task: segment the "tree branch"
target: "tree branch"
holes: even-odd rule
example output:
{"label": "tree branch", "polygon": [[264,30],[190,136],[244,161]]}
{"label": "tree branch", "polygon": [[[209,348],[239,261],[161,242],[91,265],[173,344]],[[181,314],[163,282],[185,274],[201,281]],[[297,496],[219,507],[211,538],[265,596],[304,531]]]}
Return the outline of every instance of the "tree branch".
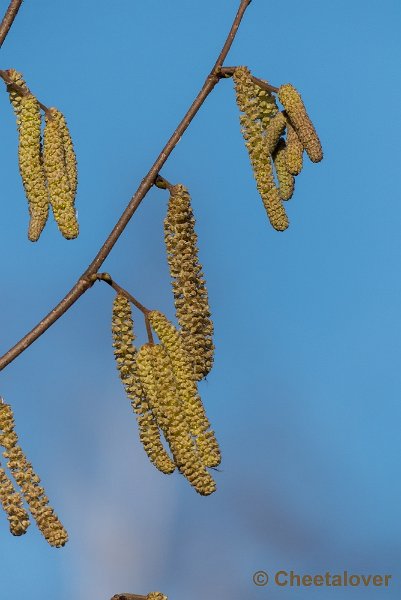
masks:
{"label": "tree branch", "polygon": [[147,174],[142,180],[137,190],[131,199],[128,205],[94,259],[77,282],[60,303],[55,307],[27,334],[13,347],[0,358],[0,370],[2,370],[23,352],[37,339],[76,302],[79,298],[93,283],[93,278],[109,254],[135,212],[154,183],[161,169],[174,149],[176,145],[213,89],[220,79],[218,74],[230,49],[244,14],[251,0],[241,0],[240,5],[224,45],[212,70],[206,79],[200,91],[180,123],[162,150]]}
{"label": "tree branch", "polygon": [[0,49],[10,29],[19,10],[23,0],[11,0],[11,1],[7,10],[0,25]]}

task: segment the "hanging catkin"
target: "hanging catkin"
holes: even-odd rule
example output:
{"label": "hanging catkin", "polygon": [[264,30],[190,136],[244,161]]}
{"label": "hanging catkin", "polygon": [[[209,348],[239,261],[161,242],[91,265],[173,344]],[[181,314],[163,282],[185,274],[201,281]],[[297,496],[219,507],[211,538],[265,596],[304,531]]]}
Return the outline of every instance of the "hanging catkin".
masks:
{"label": "hanging catkin", "polygon": [[214,347],[212,339],[213,333],[213,324],[211,319],[206,286],[201,264],[198,258],[197,236],[194,229],[195,225],[190,196],[184,185],[178,184],[171,189],[167,213],[164,223],[164,236],[173,290],[177,318],[181,327],[183,343],[192,362],[195,378],[198,382],[207,375],[212,367]]}
{"label": "hanging catkin", "polygon": [[323,153],[321,144],[315,129],[308,115],[301,97],[298,91],[290,84],[283,84],[278,91],[278,97],[286,112],[288,117],[311,161],[316,162],[322,161]]}
{"label": "hanging catkin", "polygon": [[[59,127],[60,119],[60,114],[58,110],[51,107],[48,111],[45,117],[45,122],[43,152],[43,159],[45,172],[48,186],[50,203],[52,207],[55,219],[62,235],[67,239],[73,239],[78,236],[79,230],[74,203],[75,199],[76,181],[76,177],[71,170],[72,165],[69,161],[69,172],[66,166],[65,131]],[[70,184],[70,176],[72,179],[73,190]]]}
{"label": "hanging catkin", "polygon": [[198,493],[202,495],[208,495],[214,492],[216,488],[214,480],[201,462],[184,413],[171,359],[165,348],[159,344],[145,344],[139,349],[137,357],[138,373],[151,409],[164,434],[180,472],[185,476]]}
{"label": "hanging catkin", "polygon": [[281,231],[285,230],[289,224],[280,196],[279,191],[275,185],[271,160],[265,141],[264,129],[259,119],[254,120],[258,113],[255,109],[254,94],[254,87],[249,70],[245,67],[238,67],[235,71],[233,77],[235,85],[237,103],[242,114],[240,118],[242,132],[248,152],[259,192],[271,224],[276,230]]}
{"label": "hanging catkin", "polygon": [[280,197],[284,200],[288,200],[292,197],[294,190],[294,176],[289,172],[286,159],[287,147],[284,139],[281,137],[273,153],[273,160],[279,185]]}
{"label": "hanging catkin", "polygon": [[288,118],[287,119],[287,134],[286,145],[287,143],[286,158],[287,168],[290,173],[295,176],[301,172],[303,165],[303,153],[304,149],[302,144],[295,130],[292,126]]}
{"label": "hanging catkin", "polygon": [[149,458],[158,470],[166,474],[172,473],[175,469],[175,464],[168,455],[161,442],[159,428],[150,409],[139,378],[136,362],[137,351],[133,344],[134,340],[134,334],[130,303],[124,295],[118,294],[113,301],[112,323],[113,345],[117,367],[127,395],[137,418],[140,440]]}
{"label": "hanging catkin", "polygon": [[[30,93],[18,99],[16,92],[10,91],[10,98],[17,116],[17,123],[19,134],[19,148],[18,152],[20,172],[28,202],[30,221],[28,231],[28,238],[32,241],[37,241],[46,223],[48,215],[48,194],[42,160],[41,147],[41,116],[39,103],[35,97]],[[20,75],[15,72],[16,81],[21,81]]]}
{"label": "hanging catkin", "polygon": [[287,122],[285,117],[282,112],[278,112],[271,120],[266,130],[265,139],[267,153],[270,155],[273,153],[278,143],[281,136],[284,132],[286,127]]}
{"label": "hanging catkin", "polygon": [[209,430],[210,423],[206,415],[202,402],[198,393],[196,383],[192,375],[190,363],[179,332],[163,313],[151,310],[148,314],[149,321],[165,348],[171,362],[173,373],[190,433],[195,438],[198,451],[203,465],[210,467],[216,467],[221,461],[221,457],[219,447],[213,431]]}
{"label": "hanging catkin", "polygon": [[64,154],[64,158],[65,168],[70,188],[71,200],[72,205],[74,205],[78,182],[77,161],[71,136],[65,117],[57,108],[51,108],[53,118],[57,121],[61,137]]}
{"label": "hanging catkin", "polygon": [[20,495],[14,488],[13,484],[2,467],[0,467],[0,501],[9,521],[10,527],[10,532],[15,536],[19,536],[26,533],[27,529],[29,526],[29,517],[22,504],[22,500]]}
{"label": "hanging catkin", "polygon": [[147,594],[146,599],[147,600],[168,600],[167,596],[160,592],[151,592]]}
{"label": "hanging catkin", "polygon": [[3,456],[8,459],[7,466],[19,487],[29,507],[31,513],[37,524],[40,531],[51,546],[58,547],[64,546],[68,539],[67,533],[55,513],[53,509],[49,506],[49,502],[44,490],[40,485],[40,479],[34,472],[31,464],[27,459],[18,443],[18,438],[15,431],[13,413],[11,407],[3,401],[0,405],[0,445],[4,447]]}

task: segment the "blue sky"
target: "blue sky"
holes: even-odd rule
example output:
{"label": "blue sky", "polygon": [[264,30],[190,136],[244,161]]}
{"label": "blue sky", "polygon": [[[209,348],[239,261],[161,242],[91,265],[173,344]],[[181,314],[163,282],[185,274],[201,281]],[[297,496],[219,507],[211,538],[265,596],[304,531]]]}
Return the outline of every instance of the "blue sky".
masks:
{"label": "blue sky", "polygon": [[[277,86],[290,81],[300,90],[323,143],[325,158],[318,166],[306,161],[288,208],[290,228],[282,234],[271,229],[256,189],[240,130],[231,79],[218,84],[161,172],[168,180],[186,185],[191,193],[215,326],[216,357],[212,374],[200,386],[201,395],[221,445],[223,457],[217,492],[209,498],[198,497],[181,476],[163,476],[151,466],[137,439],[136,424],[115,369],[110,333],[112,290],[97,283],[60,321],[2,373],[1,393],[13,406],[20,438],[71,538],[64,550],[49,549],[33,525],[24,538],[12,538],[4,517],[0,521],[2,595],[18,598],[106,599],[121,591],[143,594],[159,588],[173,600],[259,600],[271,596],[272,586],[257,588],[252,582],[253,571],[291,569],[301,573],[350,572],[394,575],[390,588],[313,588],[273,590],[281,598],[400,598],[401,553],[400,330],[400,121],[398,113],[401,85],[399,72],[401,3],[391,0],[276,3],[252,0],[226,65],[247,65],[253,73]],[[39,100],[66,113],[79,161],[78,209],[81,233],[76,241],[64,241],[51,218],[38,244],[27,242],[27,209],[18,171],[15,120],[4,89],[0,97],[1,174],[0,243],[2,248],[1,347],[5,352],[55,305],[87,266],[197,92],[221,48],[238,4],[229,0],[131,2],[58,2],[26,0],[1,51],[1,68],[18,68]],[[152,189],[103,267],[145,304],[174,316],[162,235],[167,193]],[[141,318],[137,314],[138,341],[145,342]]]}

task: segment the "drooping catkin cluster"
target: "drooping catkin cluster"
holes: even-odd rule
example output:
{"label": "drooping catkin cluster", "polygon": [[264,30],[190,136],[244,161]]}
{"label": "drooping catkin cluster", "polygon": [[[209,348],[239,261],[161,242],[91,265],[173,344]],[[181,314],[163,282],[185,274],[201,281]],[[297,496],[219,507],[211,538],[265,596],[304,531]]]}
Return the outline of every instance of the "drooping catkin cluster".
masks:
{"label": "drooping catkin cluster", "polygon": [[[285,111],[279,112],[272,93],[264,90],[263,105],[259,108],[261,101],[260,86],[253,81],[250,71],[247,67],[238,67],[235,71],[233,77],[235,85],[237,103],[242,113],[240,117],[243,134],[259,191],[271,223],[276,230],[282,231],[288,227],[288,220],[281,201],[290,199],[293,195],[295,182],[294,177],[301,172],[303,164],[303,151],[305,150],[312,162],[319,162],[323,157],[321,144],[301,98],[296,89],[290,83],[280,87],[277,93],[279,99]],[[266,95],[269,99],[269,114],[267,119],[262,115],[266,105]],[[277,186],[274,179],[273,166],[276,174]],[[286,140],[283,136],[286,130]]]}
{"label": "drooping catkin cluster", "polygon": [[[271,224],[277,231],[284,231],[288,226],[289,222],[282,203],[279,190],[275,184],[271,157],[265,142],[266,132],[272,122],[272,118],[266,128],[260,118],[260,112],[257,107],[259,96],[255,96],[255,85],[251,78],[249,70],[245,67],[238,67],[235,71],[233,77],[235,84],[237,103],[242,113],[240,117],[242,132],[249,155],[259,193],[261,197]],[[274,120],[274,129],[278,121]]]}
{"label": "drooping catkin cluster", "polygon": [[[216,490],[215,482],[206,468],[217,466],[221,461],[219,448],[199,397],[191,359],[188,354],[181,335],[162,313],[155,311],[148,312],[149,321],[160,339],[160,344],[146,343],[137,351],[133,345],[133,328],[130,305],[126,298],[120,294],[114,299],[112,325],[114,351],[120,376],[137,415],[139,425],[146,422],[146,444],[142,435],[141,440],[149,457],[156,467],[164,473],[171,473],[176,466],[199,494],[208,495]],[[168,455],[161,442],[160,431],[162,432],[172,454],[172,460]]]}
{"label": "drooping catkin cluster", "polygon": [[[32,515],[45,538],[50,545],[56,547],[64,546],[68,539],[68,535],[54,511],[49,505],[49,502],[44,490],[40,485],[40,479],[34,471],[31,464],[27,459],[18,443],[18,439],[15,429],[13,413],[11,407],[3,401],[0,405],[0,444],[5,450],[2,455],[8,460],[7,466],[13,477],[19,487]],[[18,508],[10,524],[20,533],[11,532],[18,535],[25,532],[29,522],[27,515],[21,505],[19,493],[15,495],[12,484],[6,480],[0,470],[2,489],[2,504],[9,516],[9,510],[10,504]]]}
{"label": "drooping catkin cluster", "polygon": [[40,104],[25,84],[22,74],[13,69],[8,69],[7,74],[11,82],[21,87],[25,95],[9,87],[10,100],[16,114],[19,137],[19,167],[28,203],[30,218],[28,237],[31,241],[37,241],[47,221],[49,201],[52,207],[55,219],[62,234],[67,239],[76,238],[79,232],[75,208],[75,198],[77,186],[77,164],[70,134],[63,114],[55,108],[48,109],[45,118],[44,138],[42,147],[41,127],[42,121]]}
{"label": "drooping catkin cluster", "polygon": [[187,189],[182,184],[171,187],[167,213],[164,223],[164,236],[176,310],[176,316],[181,329],[182,341],[191,360],[195,378],[198,382],[206,376],[212,368],[214,348],[212,338],[213,334],[213,323],[210,317],[210,310],[206,285],[201,264],[198,257],[197,236],[195,232],[195,221],[191,205],[191,199]]}
{"label": "drooping catkin cluster", "polygon": [[175,469],[175,465],[164,448],[161,441],[159,427],[151,410],[140,380],[136,361],[137,351],[133,344],[134,340],[134,334],[130,303],[125,296],[120,294],[115,297],[113,304],[112,322],[113,346],[117,367],[127,395],[137,418],[140,440],[151,462],[162,472],[166,474],[172,473]]}

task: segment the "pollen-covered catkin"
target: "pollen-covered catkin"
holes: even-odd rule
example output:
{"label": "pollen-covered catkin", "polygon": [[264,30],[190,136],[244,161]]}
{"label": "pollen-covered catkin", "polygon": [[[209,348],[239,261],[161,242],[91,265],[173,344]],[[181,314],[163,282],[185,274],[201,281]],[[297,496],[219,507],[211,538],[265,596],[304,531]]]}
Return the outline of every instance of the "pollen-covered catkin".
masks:
{"label": "pollen-covered catkin", "polygon": [[284,132],[286,127],[287,122],[285,117],[282,112],[278,112],[271,120],[266,130],[265,141],[268,154],[272,155],[278,143],[281,136]]}
{"label": "pollen-covered catkin", "polygon": [[8,460],[7,466],[19,487],[29,507],[31,513],[37,524],[40,531],[51,546],[58,547],[64,546],[68,539],[67,533],[58,518],[53,509],[49,506],[49,502],[44,490],[40,485],[40,479],[33,470],[32,466],[25,456],[20,446],[17,444],[18,440],[14,427],[14,420],[11,407],[3,401],[0,405],[0,445],[6,448],[2,455]]}
{"label": "pollen-covered catkin", "polygon": [[62,142],[64,153],[64,161],[70,189],[72,205],[74,204],[78,184],[77,161],[75,152],[70,132],[64,115],[57,108],[52,108],[52,116],[57,121],[62,140]]}
{"label": "pollen-covered catkin", "polygon": [[287,118],[287,135],[286,142],[287,146],[286,157],[287,168],[290,173],[295,176],[301,172],[303,165],[303,153],[304,149],[302,144],[295,130]]}
{"label": "pollen-covered catkin", "polygon": [[276,171],[281,199],[288,200],[292,197],[294,190],[294,177],[288,170],[286,158],[287,147],[284,139],[281,137],[273,153],[273,160]]}
{"label": "pollen-covered catkin", "polygon": [[202,463],[196,449],[195,443],[191,435],[181,401],[177,384],[175,379],[171,360],[164,347],[159,344],[144,344],[138,352],[137,361],[139,376],[151,408],[159,426],[162,430],[167,441],[179,470],[188,480],[198,493],[202,495],[209,495],[216,490],[215,482]]}
{"label": "pollen-covered catkin", "polygon": [[175,469],[175,465],[164,448],[160,438],[159,428],[151,411],[141,383],[139,379],[136,361],[137,350],[134,345],[134,334],[130,303],[124,295],[118,294],[113,301],[112,322],[113,346],[117,367],[127,395],[130,400],[137,419],[140,440],[149,458],[158,470],[166,474],[172,473]]}
{"label": "pollen-covered catkin", "polygon": [[219,447],[213,431],[209,430],[210,423],[207,417],[200,397],[197,390],[197,386],[192,374],[189,360],[179,332],[163,313],[156,311],[149,311],[148,317],[151,324],[165,348],[171,362],[172,367],[178,391],[191,435],[196,439],[197,448],[202,462],[205,466],[214,467],[221,463],[221,457]]}
{"label": "pollen-covered catkin", "polygon": [[38,101],[32,94],[21,97],[17,119],[19,134],[19,168],[28,202],[30,218],[28,237],[31,241],[37,241],[46,223],[48,215],[48,194],[42,161],[41,146],[41,120],[40,107]]}
{"label": "pollen-covered catkin", "polygon": [[309,117],[299,92],[290,84],[283,84],[278,91],[278,97],[285,110],[292,125],[296,131],[303,146],[312,162],[317,162],[321,161],[323,157],[323,153],[321,144],[315,129]]}
{"label": "pollen-covered catkin", "polygon": [[69,178],[66,168],[64,143],[63,134],[59,126],[59,117],[56,116],[55,109],[51,108],[45,116],[45,122],[43,152],[43,159],[45,172],[48,186],[50,203],[52,207],[55,219],[62,234],[66,239],[73,239],[78,236],[79,230],[74,203],[74,195],[71,189]]}
{"label": "pollen-covered catkin", "polygon": [[242,114],[240,118],[242,132],[249,155],[257,186],[271,224],[277,231],[283,231],[288,227],[289,222],[280,198],[279,192],[275,185],[271,160],[266,144],[264,130],[261,122],[256,117],[254,102],[254,87],[249,70],[245,67],[238,67],[235,71],[233,77],[235,85],[237,103]]}
{"label": "pollen-covered catkin", "polygon": [[168,600],[168,597],[163,594],[164,593],[158,592],[151,592],[147,594],[146,599],[147,600]]}
{"label": "pollen-covered catkin", "polygon": [[181,327],[183,343],[192,362],[195,379],[199,381],[207,375],[212,367],[214,347],[212,339],[213,333],[213,325],[210,315],[207,290],[201,264],[198,259],[197,236],[195,232],[195,221],[192,209],[190,196],[184,185],[178,184],[171,189],[167,213],[164,223],[164,237],[173,290],[177,319]]}
{"label": "pollen-covered catkin", "polygon": [[15,536],[19,536],[25,534],[29,526],[29,517],[22,504],[22,500],[20,494],[16,492],[11,481],[2,467],[0,467],[0,502],[7,516],[10,526],[10,532]]}

